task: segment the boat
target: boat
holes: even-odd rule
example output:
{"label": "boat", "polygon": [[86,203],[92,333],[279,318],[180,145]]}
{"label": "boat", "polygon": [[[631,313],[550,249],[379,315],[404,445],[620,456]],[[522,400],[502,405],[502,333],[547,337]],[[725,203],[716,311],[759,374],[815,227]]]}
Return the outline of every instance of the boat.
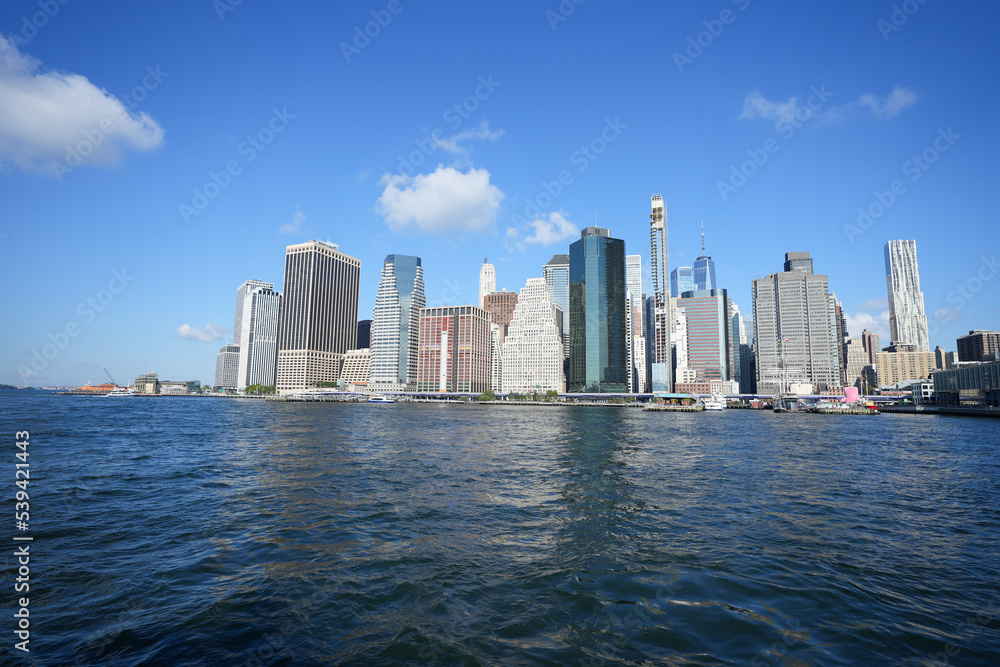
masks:
{"label": "boat", "polygon": [[703,401],[705,411],[721,411],[726,409],[726,404],[722,395],[714,394],[709,399]]}
{"label": "boat", "polygon": [[130,397],[135,395],[135,392],[131,388],[120,386],[116,386],[112,391],[105,395],[105,397]]}
{"label": "boat", "polygon": [[368,403],[393,403],[396,401],[392,398],[384,395],[378,394],[374,394],[369,396],[367,400]]}

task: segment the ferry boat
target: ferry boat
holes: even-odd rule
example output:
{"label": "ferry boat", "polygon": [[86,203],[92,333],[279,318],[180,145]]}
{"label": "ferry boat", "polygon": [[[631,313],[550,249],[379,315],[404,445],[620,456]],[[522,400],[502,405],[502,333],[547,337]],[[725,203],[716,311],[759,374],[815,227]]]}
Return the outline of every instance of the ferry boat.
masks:
{"label": "ferry boat", "polygon": [[394,399],[380,394],[374,394],[369,396],[367,400],[368,403],[393,403],[396,401]]}
{"label": "ferry boat", "polygon": [[705,411],[721,411],[726,409],[726,404],[722,395],[714,394],[709,399],[703,401]]}
{"label": "ferry boat", "polygon": [[116,386],[112,391],[105,395],[105,397],[130,397],[135,395],[135,392],[131,388],[120,386]]}

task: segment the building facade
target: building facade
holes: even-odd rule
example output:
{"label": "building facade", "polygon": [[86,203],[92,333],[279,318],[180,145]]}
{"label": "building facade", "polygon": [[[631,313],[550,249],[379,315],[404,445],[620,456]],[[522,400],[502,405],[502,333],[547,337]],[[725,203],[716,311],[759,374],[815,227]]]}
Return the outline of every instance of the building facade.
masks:
{"label": "building facade", "polygon": [[675,298],[679,297],[683,292],[692,291],[695,289],[694,276],[693,268],[681,266],[673,270],[670,275],[670,295]]}
{"label": "building facade", "polygon": [[975,330],[958,338],[957,343],[958,360],[965,362],[974,362],[986,360],[987,356],[1000,354],[1000,331]]}
{"label": "building facade", "polygon": [[932,373],[938,369],[936,356],[933,352],[915,351],[900,351],[896,352],[879,352],[876,356],[876,371],[877,383],[879,387],[894,385],[901,382],[930,378]]}
{"label": "building facade", "polygon": [[488,263],[488,258],[484,258],[484,261],[481,267],[479,281],[479,301],[478,306],[483,309],[485,296],[496,291],[496,270],[493,264]]}
{"label": "building facade", "polygon": [[565,382],[563,374],[563,340],[557,318],[561,320],[561,308],[551,302],[545,278],[533,278],[527,280],[525,287],[521,290],[515,310],[502,346],[502,377],[501,390],[506,393],[543,393],[550,390],[565,392]]}
{"label": "building facade", "polygon": [[667,217],[665,204],[661,195],[652,195],[651,200],[650,229],[651,255],[651,272],[653,284],[653,313],[651,326],[647,334],[647,344],[649,351],[649,386],[653,392],[671,392],[673,388],[673,365],[671,345],[671,328],[673,319],[667,281],[670,275]]}
{"label": "building facade", "polygon": [[519,297],[517,292],[509,292],[505,290],[500,292],[493,292],[485,296],[483,308],[490,314],[493,322],[497,324],[500,328],[501,339],[505,336],[508,328],[513,316]]}
{"label": "building facade", "polygon": [[564,341],[564,357],[569,358],[569,315],[570,311],[569,296],[569,266],[570,262],[568,254],[555,254],[543,267],[543,275],[551,302],[560,306],[563,312],[563,321],[562,328]]}
{"label": "building facade", "polygon": [[360,260],[341,252],[338,245],[313,240],[301,244],[286,246],[284,284],[279,325],[276,382],[278,394],[305,390],[320,382],[337,382],[343,354],[355,347],[357,336],[357,321],[360,279]]}
{"label": "building facade", "polygon": [[734,371],[735,365],[732,324],[732,304],[724,289],[686,291],[677,301],[677,310],[683,309],[686,332],[686,367],[696,372],[698,380],[738,380]]}
{"label": "building facade", "polygon": [[889,319],[891,344],[906,344],[916,346],[917,351],[926,352],[930,351],[928,328],[924,307],[924,298],[920,286],[917,258],[916,242],[912,240],[890,240],[884,247],[884,255],[889,307]]}
{"label": "building facade", "polygon": [[384,261],[372,319],[371,340],[371,386],[374,391],[415,391],[417,383],[418,344],[420,312],[426,305],[422,263],[420,257],[391,254]]}
{"label": "building facade", "polygon": [[221,347],[217,357],[215,377],[215,389],[236,391],[239,372],[239,345],[228,344]]}
{"label": "building facade", "polygon": [[241,324],[239,328],[240,333],[237,390],[243,391],[250,385],[276,386],[279,319],[280,315],[281,295],[273,290],[273,285],[268,284],[247,290],[243,298],[243,310],[240,316]]}
{"label": "building facade", "polygon": [[491,316],[486,310],[475,306],[465,305],[421,309],[419,317],[419,328],[416,390],[422,392],[468,392],[481,393],[491,389],[490,357],[491,336],[490,332]]}
{"label": "building facade", "polygon": [[625,263],[625,244],[623,240],[611,238],[609,230],[599,227],[587,227],[581,233],[581,238],[570,246],[570,376],[567,383],[569,393],[609,392],[626,392],[628,387],[628,380]]}
{"label": "building facade", "polygon": [[933,374],[934,392],[939,403],[946,406],[959,406],[993,408],[1000,408],[1000,362],[989,362],[970,365],[947,370],[938,371]]}
{"label": "building facade", "polygon": [[756,369],[758,392],[774,395],[780,391],[782,376],[790,382],[811,383],[818,392],[836,392],[841,388],[839,360],[835,337],[836,328],[831,321],[830,296],[827,276],[814,274],[810,270],[812,262],[807,253],[787,253],[785,264],[786,271],[768,275],[752,282],[754,321],[754,342],[756,350]]}
{"label": "building facade", "polygon": [[369,348],[362,348],[347,351],[344,356],[340,376],[340,381],[344,388],[351,390],[365,390],[370,382],[371,352]]}
{"label": "building facade", "polygon": [[364,349],[370,347],[371,329],[371,325],[372,321],[369,319],[364,320],[359,320],[357,327],[357,337],[356,344],[354,349]]}

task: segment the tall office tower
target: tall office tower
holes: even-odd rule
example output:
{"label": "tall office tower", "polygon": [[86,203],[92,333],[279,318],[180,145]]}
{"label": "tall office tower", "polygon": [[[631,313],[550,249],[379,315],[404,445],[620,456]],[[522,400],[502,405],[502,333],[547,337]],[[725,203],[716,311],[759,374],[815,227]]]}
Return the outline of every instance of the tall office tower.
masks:
{"label": "tall office tower", "polygon": [[673,270],[670,277],[670,284],[671,296],[675,298],[681,296],[682,293],[695,290],[694,271],[692,267],[685,267],[681,266]]}
{"label": "tall office tower", "polygon": [[876,354],[881,351],[880,346],[880,337],[866,329],[861,334],[862,341],[869,365],[874,365],[876,361]]}
{"label": "tall office tower", "polygon": [[320,382],[335,382],[339,377],[343,353],[356,345],[360,268],[360,260],[340,252],[339,246],[314,240],[300,244],[287,246],[279,332],[276,383],[279,394],[304,390]]}
{"label": "tall office tower", "polygon": [[490,365],[491,373],[491,390],[495,392],[501,392],[503,379],[502,372],[503,365],[502,352],[502,346],[503,342],[501,332],[501,327],[491,321],[490,327],[491,345]]}
{"label": "tall office tower", "polygon": [[239,366],[239,345],[229,344],[221,347],[217,357],[217,361],[215,377],[215,388],[225,390],[235,390],[237,387],[237,382]]}
{"label": "tall office tower", "polygon": [[247,280],[237,288],[237,298],[235,314],[233,345],[239,345],[242,335],[242,328],[244,308],[244,304],[247,294],[253,290],[259,288],[274,289],[273,283],[266,282],[258,280]]}
{"label": "tall office tower", "polygon": [[743,348],[748,346],[748,340],[745,324],[738,306],[730,300],[731,308],[731,324],[732,338],[731,343],[733,364],[732,379],[740,383],[740,393],[750,393],[744,390],[749,384],[744,376],[747,370]]}
{"label": "tall office tower", "polygon": [[702,254],[695,260],[693,268],[694,290],[711,290],[717,288],[715,265],[714,260],[705,253],[704,226],[702,222]]}
{"label": "tall office tower", "polygon": [[917,351],[930,351],[927,319],[925,314],[923,293],[920,289],[916,244],[915,240],[890,240],[884,247],[884,255],[889,306],[891,343],[915,345]]}
{"label": "tall office tower", "polygon": [[732,305],[724,288],[711,290],[696,290],[677,300],[677,308],[685,311],[687,335],[687,367],[696,371],[698,381],[717,380],[734,380],[733,368],[735,364],[733,356]]}
{"label": "tall office tower", "polygon": [[479,282],[479,307],[483,309],[485,296],[496,291],[496,273],[494,264],[489,264],[486,257],[481,267]]}
{"label": "tall office tower", "polygon": [[673,339],[674,356],[673,361],[675,383],[685,381],[695,382],[696,372],[689,376],[687,371],[690,371],[688,351],[688,332],[686,312],[683,307],[677,303],[677,299],[673,299],[674,303],[672,310],[674,314]]}
{"label": "tall office tower", "polygon": [[422,392],[458,392],[481,393],[490,389],[490,336],[491,316],[484,310],[473,305],[421,308],[419,316],[419,343],[416,390]]}
{"label": "tall office tower", "polygon": [[543,267],[543,274],[551,302],[560,306],[563,312],[563,320],[564,354],[568,359],[569,353],[569,315],[570,311],[569,300],[569,254],[555,254]]}
{"label": "tall office tower", "polygon": [[256,287],[245,293],[241,317],[237,389],[241,391],[252,385],[274,386],[276,382],[276,371],[279,319],[281,300],[281,295],[275,292],[271,284]]}
{"label": "tall office tower", "polygon": [[581,238],[570,246],[570,375],[567,385],[571,393],[610,392],[623,392],[627,391],[625,244],[623,240],[611,238],[608,229],[594,226],[585,228],[581,234]]}
{"label": "tall office tower", "polygon": [[858,338],[849,338],[844,342],[845,370],[845,382],[844,386],[856,386],[860,381],[863,382],[865,367],[869,365],[868,356],[862,339]]}
{"label": "tall office tower", "polygon": [[830,322],[828,276],[814,274],[806,269],[812,263],[807,253],[787,253],[785,267],[793,270],[768,275],[753,281],[754,339],[756,350],[756,368],[758,391],[767,394],[775,394],[779,391],[782,374],[782,341],[784,349],[784,366],[789,382],[812,383],[818,392],[835,391],[840,387],[839,357],[834,346],[835,329]]}
{"label": "tall office tower", "polygon": [[502,392],[543,393],[550,390],[564,392],[563,361],[563,341],[557,320],[559,309],[550,300],[545,278],[530,278],[521,291],[502,348]]}
{"label": "tall office tower", "polygon": [[957,349],[959,361],[975,362],[985,361],[987,355],[1000,354],[1000,331],[975,330],[966,335],[957,338]]}
{"label": "tall office tower", "polygon": [[650,371],[652,383],[651,388],[652,392],[671,392],[673,387],[673,369],[670,330],[672,320],[671,305],[667,291],[668,287],[667,279],[670,275],[667,221],[665,204],[661,195],[652,195],[651,200],[650,228],[651,250],[651,272],[652,276],[655,308],[652,335],[647,339],[650,350]]}
{"label": "tall office tower", "polygon": [[843,313],[842,303],[837,298],[835,293],[831,291],[829,297],[830,316],[831,328],[831,335],[837,356],[840,376],[840,382],[842,386],[851,386],[851,383],[847,383],[846,372],[846,368],[845,349],[844,345],[846,337],[846,323]]}
{"label": "tall office tower", "polygon": [[518,293],[505,291],[499,292],[493,292],[485,296],[483,309],[490,313],[493,322],[500,326],[501,343],[507,333],[508,328],[514,313],[515,307],[518,302]]}
{"label": "tall office tower", "polygon": [[646,385],[647,391],[653,391],[652,376],[652,366],[655,354],[653,350],[655,339],[655,320],[656,304],[655,297],[643,295],[645,304],[643,328],[646,341]]}
{"label": "tall office tower", "polygon": [[643,293],[642,288],[642,278],[641,255],[626,255],[626,290],[631,293],[632,305],[634,312],[632,313],[635,324],[635,330],[634,335],[643,335],[640,323],[644,321],[643,310],[644,312],[644,303],[641,297]]}
{"label": "tall office tower", "polygon": [[367,319],[365,320],[360,320],[357,325],[357,341],[354,349],[364,349],[370,347],[371,329],[372,320]]}
{"label": "tall office tower", "polygon": [[813,261],[808,252],[790,252],[785,254],[784,272],[800,271],[813,274]]}
{"label": "tall office tower", "polygon": [[426,304],[422,264],[420,257],[391,254],[384,261],[372,319],[371,340],[372,359],[371,374],[371,383],[373,391],[412,391],[416,390],[417,374],[419,325],[420,312]]}

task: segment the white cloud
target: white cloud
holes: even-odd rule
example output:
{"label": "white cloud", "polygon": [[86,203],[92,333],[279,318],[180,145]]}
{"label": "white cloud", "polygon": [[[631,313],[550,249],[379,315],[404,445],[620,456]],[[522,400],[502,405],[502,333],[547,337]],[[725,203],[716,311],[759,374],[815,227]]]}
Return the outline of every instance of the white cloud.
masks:
{"label": "white cloud", "polygon": [[117,98],[98,88],[82,75],[43,71],[41,62],[23,54],[4,37],[0,35],[0,167],[12,164],[27,172],[47,172],[53,175],[53,162],[66,162],[70,147],[84,146],[78,151],[83,164],[106,166],[120,162],[126,150],[146,151],[158,149],[163,143],[164,129],[146,113],[132,113]]}
{"label": "white cloud", "polygon": [[502,137],[504,133],[504,130],[490,131],[488,123],[484,118],[477,129],[464,130],[449,137],[445,137],[434,141],[434,147],[442,149],[449,153],[457,155],[465,155],[469,150],[459,144],[470,139],[475,139],[495,141]]}
{"label": "white cloud", "polygon": [[[889,311],[885,310],[877,314],[873,314],[860,308],[853,316],[845,311],[844,315],[847,322],[847,327],[851,337],[860,338],[863,330],[867,330],[879,335],[882,347],[889,345],[890,330],[889,325]],[[866,304],[878,303],[879,300],[866,301]]]}
{"label": "white cloud", "polygon": [[199,342],[207,342],[219,340],[226,338],[226,332],[219,324],[209,322],[205,327],[199,329],[195,328],[186,323],[178,327],[175,332],[178,337],[187,340]]}
{"label": "white cloud", "polygon": [[956,321],[960,318],[960,314],[956,309],[943,308],[935,311],[933,321],[939,323]]}
{"label": "white cloud", "polygon": [[295,213],[290,222],[280,226],[278,232],[280,234],[300,234],[302,231],[302,224],[307,218],[304,213],[303,214],[296,205]]}
{"label": "white cloud", "polygon": [[490,182],[490,173],[485,169],[470,168],[466,173],[440,164],[434,172],[413,177],[385,174],[380,181],[386,186],[376,203],[376,209],[393,231],[401,231],[411,228],[430,234],[451,234],[467,232],[484,232],[492,230],[504,193]]}
{"label": "white cloud", "polygon": [[[916,92],[898,85],[884,98],[871,93],[863,94],[850,103],[825,109],[806,106],[807,115],[800,115],[799,119],[815,118],[819,122],[828,124],[839,122],[856,117],[861,113],[867,112],[877,119],[886,120],[895,118],[905,109],[916,104],[920,97]],[[776,124],[790,123],[795,119],[796,109],[802,106],[794,95],[785,101],[768,100],[757,90],[746,95],[740,120],[752,120],[756,119],[773,120]]]}
{"label": "white cloud", "polygon": [[779,122],[790,122],[794,117],[795,111],[798,105],[797,99],[793,97],[784,102],[767,101],[758,90],[746,95],[743,111],[739,119],[747,119],[751,120],[759,118]]}
{"label": "white cloud", "polygon": [[[505,233],[504,243],[507,250],[525,252],[528,245],[537,245],[546,246],[577,237],[580,231],[578,227],[567,219],[566,214],[562,211],[548,213],[548,219],[540,217],[520,228],[516,227],[509,227]],[[530,232],[527,237],[522,238],[522,232]]]}
{"label": "white cloud", "polygon": [[359,183],[367,180],[371,173],[371,170],[363,170],[356,176],[355,182]]}

